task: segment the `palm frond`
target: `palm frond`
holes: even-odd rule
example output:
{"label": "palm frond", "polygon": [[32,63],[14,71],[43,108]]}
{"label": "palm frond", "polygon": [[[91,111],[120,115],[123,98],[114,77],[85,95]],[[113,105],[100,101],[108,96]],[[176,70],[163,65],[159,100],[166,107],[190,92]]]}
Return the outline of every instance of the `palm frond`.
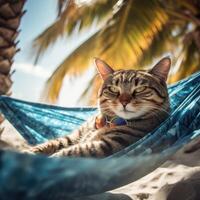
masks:
{"label": "palm frond", "polygon": [[107,23],[103,29],[100,36],[101,44],[103,44],[101,48],[101,56],[108,61],[117,68],[123,67],[124,68],[129,68],[137,64],[146,49],[147,50],[149,48],[154,38],[162,29],[168,20],[168,16],[159,3],[155,0],[151,1],[139,0],[132,1],[123,1],[120,8],[116,11]]}
{"label": "palm frond", "polygon": [[167,54],[174,55],[175,53],[176,46],[178,43],[178,37],[172,36],[172,33],[174,29],[174,26],[168,23],[154,36],[154,37],[151,44],[148,48],[149,49],[144,50],[142,55],[138,60],[138,66],[146,66],[153,63],[154,59],[162,57],[167,51]]}
{"label": "palm frond", "polygon": [[71,0],[66,1],[68,0],[57,0],[57,5],[58,15],[57,13],[58,17],[59,17],[63,11],[63,10],[67,3],[70,3]]}
{"label": "palm frond", "polygon": [[49,46],[51,44],[55,43],[59,36],[63,35],[64,30],[62,28],[62,23],[65,21],[60,20],[58,21],[56,21],[53,26],[50,26],[45,32],[41,34],[33,41],[32,45],[33,49],[31,53],[31,54],[36,56],[35,57],[34,63],[36,64],[40,58],[45,52]]}
{"label": "palm frond", "polygon": [[171,77],[170,78],[170,82],[175,82],[188,76],[191,74],[196,72],[200,70],[200,52],[193,39],[188,43],[183,45],[182,49],[181,54],[183,54],[183,58],[181,63],[180,64],[179,68],[175,74]]}
{"label": "palm frond", "polygon": [[80,5],[75,2],[77,1],[72,0],[68,0],[66,4],[66,0],[58,0],[58,17],[54,23],[42,32],[39,36],[34,39],[33,44],[33,48],[34,50],[33,55],[37,55],[36,56],[35,62],[38,62],[39,58],[43,55],[50,45],[54,44],[55,42],[59,37],[71,35],[77,26],[79,26],[79,31],[88,28],[93,24],[94,20],[98,25],[98,23],[103,21],[108,15],[112,9],[113,5],[118,1],[116,0],[105,0],[85,1]]}
{"label": "palm frond", "polygon": [[[98,83],[97,79],[99,79],[99,78],[98,74],[95,74],[90,80],[84,90],[80,96],[78,100],[78,102],[84,102],[85,99],[85,102],[90,104],[91,105],[96,105],[94,104],[93,103],[93,99],[94,99],[93,97],[95,85],[97,85],[97,81]],[[96,89],[95,96],[95,97],[97,96],[97,91]],[[90,102],[88,102],[88,99],[90,99]],[[94,98],[96,99],[97,99],[97,98]],[[95,102],[96,104],[96,101]]]}
{"label": "palm frond", "polygon": [[[55,22],[44,31],[36,38],[34,40],[32,43],[33,50],[32,54],[35,55],[35,63],[37,63],[39,59],[44,53],[48,48],[50,45],[55,43],[59,37],[63,36],[63,35],[65,31],[65,26],[67,18],[69,14],[67,9],[66,9]],[[73,6],[72,4],[71,6]]]}
{"label": "palm frond", "polygon": [[97,32],[87,40],[68,56],[56,69],[48,80],[45,86],[44,93],[44,99],[48,99],[51,102],[55,102],[58,98],[59,94],[63,81],[64,78],[66,74],[76,76],[81,74],[86,71],[85,70],[89,68],[91,63],[91,59],[93,58],[97,55],[98,45],[97,40],[98,42],[98,32]]}
{"label": "palm frond", "polygon": [[113,6],[119,1],[117,0],[94,0],[89,2],[91,2],[92,3],[84,4],[80,7],[79,8],[79,17],[76,19],[75,20],[76,22],[80,21],[79,31],[89,28],[92,24],[95,19],[98,25],[98,23],[103,23],[106,18],[111,14]]}

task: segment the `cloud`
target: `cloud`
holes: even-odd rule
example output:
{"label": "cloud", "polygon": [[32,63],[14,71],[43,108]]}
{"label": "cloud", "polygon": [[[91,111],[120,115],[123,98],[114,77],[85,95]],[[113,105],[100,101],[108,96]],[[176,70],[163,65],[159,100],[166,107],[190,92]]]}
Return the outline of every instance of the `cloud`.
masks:
{"label": "cloud", "polygon": [[38,65],[34,65],[29,63],[14,63],[13,65],[13,69],[17,69],[15,70],[18,71],[28,74],[35,76],[39,78],[46,79],[50,77],[51,73],[51,72]]}

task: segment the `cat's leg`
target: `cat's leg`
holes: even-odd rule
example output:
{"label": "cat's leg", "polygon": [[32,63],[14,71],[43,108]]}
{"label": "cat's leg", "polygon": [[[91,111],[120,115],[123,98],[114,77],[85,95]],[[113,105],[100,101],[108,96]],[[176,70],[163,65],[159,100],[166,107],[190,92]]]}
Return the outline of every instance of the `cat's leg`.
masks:
{"label": "cat's leg", "polygon": [[29,149],[24,151],[24,153],[31,153],[33,154],[38,153],[50,155],[64,148],[66,148],[72,145],[76,144],[81,136],[81,132],[80,130],[76,130],[76,131],[69,135],[64,137],[59,138],[52,140],[50,140],[46,142],[35,146],[30,148]]}
{"label": "cat's leg", "polygon": [[92,140],[87,142],[76,144],[67,148],[62,149],[52,155],[52,157],[70,156],[81,157],[105,157],[110,155],[137,141],[143,136],[143,132],[137,130],[133,130],[130,128],[120,126],[122,127],[108,128],[104,128],[96,131]]}
{"label": "cat's leg", "polygon": [[23,152],[27,153],[31,153],[35,154],[36,153],[40,153],[50,155],[63,148],[65,148],[71,145],[71,140],[67,137],[63,138],[58,138],[54,140],[51,140],[41,144],[35,146],[30,148],[26,151]]}
{"label": "cat's leg", "polygon": [[74,145],[68,148],[62,149],[56,153],[55,153],[50,157],[66,157],[70,156],[75,157],[105,157],[105,155],[112,154],[112,149],[110,145],[106,146],[103,141],[93,141],[91,142],[87,142]]}

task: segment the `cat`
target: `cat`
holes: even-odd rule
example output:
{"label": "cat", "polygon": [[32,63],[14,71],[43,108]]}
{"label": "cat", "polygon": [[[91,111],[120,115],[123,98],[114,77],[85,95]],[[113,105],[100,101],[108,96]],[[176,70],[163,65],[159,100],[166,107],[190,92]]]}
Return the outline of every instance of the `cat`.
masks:
{"label": "cat", "polygon": [[40,153],[48,155],[52,157],[68,156],[81,157],[97,157],[99,158],[106,157],[134,143],[143,137],[148,133],[153,130],[169,116],[170,106],[166,82],[171,64],[170,58],[166,57],[158,62],[151,70],[119,70],[115,71],[105,62],[97,58],[95,60],[96,67],[103,81],[103,83],[98,94],[99,114],[81,126],[80,128],[69,135],[45,142],[34,147],[30,148],[29,152],[34,153]]}

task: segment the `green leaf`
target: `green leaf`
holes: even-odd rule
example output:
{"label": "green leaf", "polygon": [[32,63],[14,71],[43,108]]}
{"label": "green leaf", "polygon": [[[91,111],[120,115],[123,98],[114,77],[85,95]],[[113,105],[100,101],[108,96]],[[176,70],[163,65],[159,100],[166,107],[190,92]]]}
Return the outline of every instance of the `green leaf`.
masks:
{"label": "green leaf", "polygon": [[103,21],[104,21],[111,11],[113,6],[117,1],[118,0],[102,0],[84,1],[84,3],[78,4],[74,0],[70,0],[66,3],[65,1],[59,0],[61,1],[58,0],[58,9],[59,15],[55,22],[41,33],[41,34],[34,39],[33,44],[33,48],[34,50],[33,55],[37,55],[36,56],[35,62],[38,62],[39,58],[43,55],[50,45],[54,44],[58,38],[59,38],[65,35],[66,36],[73,34],[73,32],[78,25],[79,27],[79,31],[89,28],[94,22],[94,20],[97,24]]}
{"label": "green leaf", "polygon": [[98,36],[98,32],[97,32],[87,40],[69,55],[56,69],[48,80],[44,89],[45,93],[44,95],[45,99],[49,99],[51,102],[55,102],[57,100],[64,78],[66,74],[76,76],[81,74],[86,71],[85,70],[89,68],[92,63],[92,59],[99,53],[97,53],[98,45],[97,40]]}
{"label": "green leaf", "polygon": [[114,66],[126,68],[129,68],[137,64],[141,58],[143,54],[150,46],[157,34],[161,31],[163,27],[168,21],[168,17],[158,1],[152,1],[138,0],[132,1],[124,1],[118,9],[108,21],[104,28],[102,29],[100,38],[102,46],[101,49],[101,55]]}

